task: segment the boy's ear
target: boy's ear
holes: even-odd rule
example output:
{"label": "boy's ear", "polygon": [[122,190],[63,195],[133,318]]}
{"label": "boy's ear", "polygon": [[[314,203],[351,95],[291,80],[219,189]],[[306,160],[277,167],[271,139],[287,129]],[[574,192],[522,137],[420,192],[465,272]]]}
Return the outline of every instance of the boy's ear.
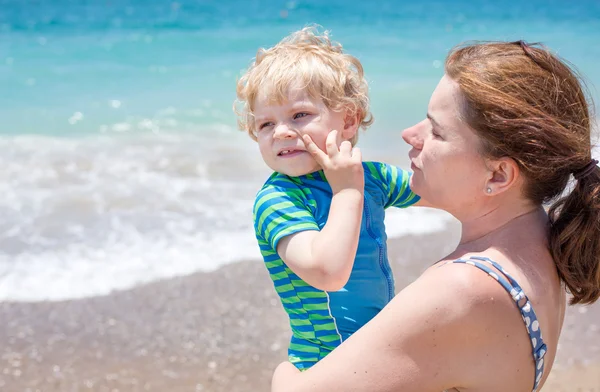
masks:
{"label": "boy's ear", "polygon": [[344,128],[342,132],[342,138],[345,140],[349,140],[353,138],[356,134],[358,130],[359,124],[359,112],[354,112],[347,111],[344,121]]}

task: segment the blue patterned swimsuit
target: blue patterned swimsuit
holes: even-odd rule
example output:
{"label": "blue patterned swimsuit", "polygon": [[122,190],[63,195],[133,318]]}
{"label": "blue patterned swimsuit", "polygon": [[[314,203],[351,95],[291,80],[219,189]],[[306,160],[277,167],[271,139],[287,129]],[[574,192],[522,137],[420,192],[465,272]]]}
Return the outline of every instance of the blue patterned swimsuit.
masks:
{"label": "blue patterned swimsuit", "polygon": [[[486,257],[471,256],[467,259],[460,259],[449,261],[443,264],[458,263],[471,265],[482,270],[501,284],[504,288],[511,296],[514,302],[520,311],[530,338],[532,348],[532,352],[535,363],[535,378],[533,388],[533,392],[537,392],[541,380],[544,372],[544,357],[547,351],[547,347],[543,340],[538,319],[527,296],[514,278],[497,263]],[[486,264],[493,266],[500,274],[488,266]]]}

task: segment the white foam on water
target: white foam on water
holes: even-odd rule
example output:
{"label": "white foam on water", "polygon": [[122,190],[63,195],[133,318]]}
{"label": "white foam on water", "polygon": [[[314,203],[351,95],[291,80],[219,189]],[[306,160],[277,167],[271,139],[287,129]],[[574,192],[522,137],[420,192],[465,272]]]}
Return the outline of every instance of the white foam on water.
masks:
{"label": "white foam on water", "polygon": [[88,297],[108,294],[113,291],[131,288],[141,284],[171,277],[188,275],[200,271],[210,272],[224,264],[244,259],[257,259],[260,255],[251,229],[227,233],[213,233],[199,232],[194,235],[174,230],[168,234],[162,233],[154,236],[144,235],[132,227],[118,227],[109,241],[101,247],[96,247],[83,243],[73,243],[59,250],[48,250],[37,252],[26,252],[12,257],[6,256],[0,257],[0,300],[24,301],[57,300]]}
{"label": "white foam on water", "polygon": [[95,137],[73,139],[22,136],[0,138],[0,191],[3,195],[0,204],[0,300],[30,301],[41,300],[58,300],[106,294],[117,289],[126,289],[145,282],[201,271],[210,271],[232,261],[260,257],[252,228],[252,199],[261,183],[252,179],[266,171],[261,162],[257,161],[253,143],[242,143],[235,134],[220,138],[213,135],[210,140],[196,135],[137,135],[133,138]]}
{"label": "white foam on water", "polygon": [[[188,134],[107,135],[99,137],[69,138],[33,136],[0,137],[0,192],[3,196],[0,202],[0,301],[52,301],[103,295],[157,280],[215,270],[226,264],[242,260],[261,260],[252,225],[252,206],[254,195],[270,172],[261,161],[254,143],[241,133],[231,132],[219,124],[210,137]],[[454,218],[444,212],[426,208],[411,207],[406,209],[389,208],[385,214],[388,239],[444,231]],[[594,156],[600,159],[600,146],[595,145]]]}
{"label": "white foam on water", "polygon": [[[209,272],[229,263],[244,260],[260,260],[260,253],[250,224],[235,231],[223,230],[210,230],[198,228],[192,218],[175,218],[163,228],[153,233],[145,233],[133,225],[113,217],[105,239],[102,243],[86,243],[83,227],[76,225],[69,226],[67,232],[80,234],[81,239],[60,247],[52,247],[50,241],[34,240],[28,250],[17,254],[0,256],[0,300],[23,301],[51,301],[105,295],[117,290],[129,289],[138,285],[172,277],[188,275],[199,271]],[[440,231],[444,229],[449,218],[440,213],[417,208],[402,209],[390,209],[386,221],[387,230],[390,238],[411,234],[420,234]],[[249,212],[244,218],[251,219]]]}
{"label": "white foam on water", "polygon": [[[242,260],[261,260],[252,225],[252,206],[254,195],[269,173],[258,155],[255,144],[239,133],[228,132],[220,125],[210,138],[196,134],[107,135],[99,137],[69,138],[33,136],[0,137],[0,192],[3,196],[0,202],[0,301],[52,301],[103,295],[157,280],[215,270],[226,264]],[[454,218],[444,212],[426,208],[411,207],[406,209],[389,208],[385,214],[388,238],[444,231]],[[600,146],[595,146],[594,156],[600,159]]]}
{"label": "white foam on water", "polygon": [[[225,136],[208,138],[191,134],[136,135],[69,138],[22,136],[0,138],[0,191],[3,195],[0,206],[0,301],[52,301],[103,295],[157,280],[214,270],[226,264],[241,260],[261,260],[252,225],[252,207],[254,195],[269,173],[257,153],[255,144],[239,134],[219,132]],[[389,237],[443,230],[447,219],[442,213],[426,209],[388,209],[386,221]]]}
{"label": "white foam on water", "polygon": [[396,238],[408,235],[415,235],[433,233],[444,231],[447,227],[449,223],[455,219],[451,215],[446,212],[429,208],[416,207],[404,208],[406,209],[391,208],[386,211],[386,231],[388,238]]}

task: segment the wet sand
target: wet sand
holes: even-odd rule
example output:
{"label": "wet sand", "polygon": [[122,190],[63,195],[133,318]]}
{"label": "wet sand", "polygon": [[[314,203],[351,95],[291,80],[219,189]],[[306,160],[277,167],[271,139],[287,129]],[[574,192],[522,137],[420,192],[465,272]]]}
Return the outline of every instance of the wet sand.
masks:
{"label": "wet sand", "polygon": [[[108,392],[161,391],[257,392],[268,391],[271,375],[275,366],[286,358],[286,347],[289,334],[286,318],[266,271],[259,260],[230,264],[212,273],[198,273],[190,276],[162,281],[103,297],[50,303],[0,303],[0,391],[104,391]],[[543,391],[548,392],[600,391],[600,303],[588,308],[576,307],[570,308],[562,336],[556,364]],[[454,230],[442,233],[405,237],[390,241],[390,257],[399,289],[418,276],[427,265],[452,249],[456,239]]]}

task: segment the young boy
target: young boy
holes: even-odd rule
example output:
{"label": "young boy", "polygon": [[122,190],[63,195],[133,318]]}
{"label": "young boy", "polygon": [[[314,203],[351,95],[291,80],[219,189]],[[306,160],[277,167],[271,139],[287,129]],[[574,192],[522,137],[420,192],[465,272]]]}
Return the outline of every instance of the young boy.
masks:
{"label": "young boy", "polygon": [[307,369],[325,356],[378,313],[394,296],[394,283],[387,257],[384,209],[391,206],[405,208],[420,200],[409,188],[409,173],[392,166],[375,162],[362,162],[360,151],[353,147],[357,140],[359,128],[366,128],[373,122],[369,110],[368,88],[360,61],[343,52],[341,45],[330,42],[327,33],[321,35],[313,28],[305,28],[288,36],[272,48],[258,51],[256,59],[237,83],[239,125],[258,143],[263,160],[274,171],[257,195],[254,206],[254,225],[259,246],[267,268],[290,320],[292,335],[288,352],[290,361],[299,369]]}

